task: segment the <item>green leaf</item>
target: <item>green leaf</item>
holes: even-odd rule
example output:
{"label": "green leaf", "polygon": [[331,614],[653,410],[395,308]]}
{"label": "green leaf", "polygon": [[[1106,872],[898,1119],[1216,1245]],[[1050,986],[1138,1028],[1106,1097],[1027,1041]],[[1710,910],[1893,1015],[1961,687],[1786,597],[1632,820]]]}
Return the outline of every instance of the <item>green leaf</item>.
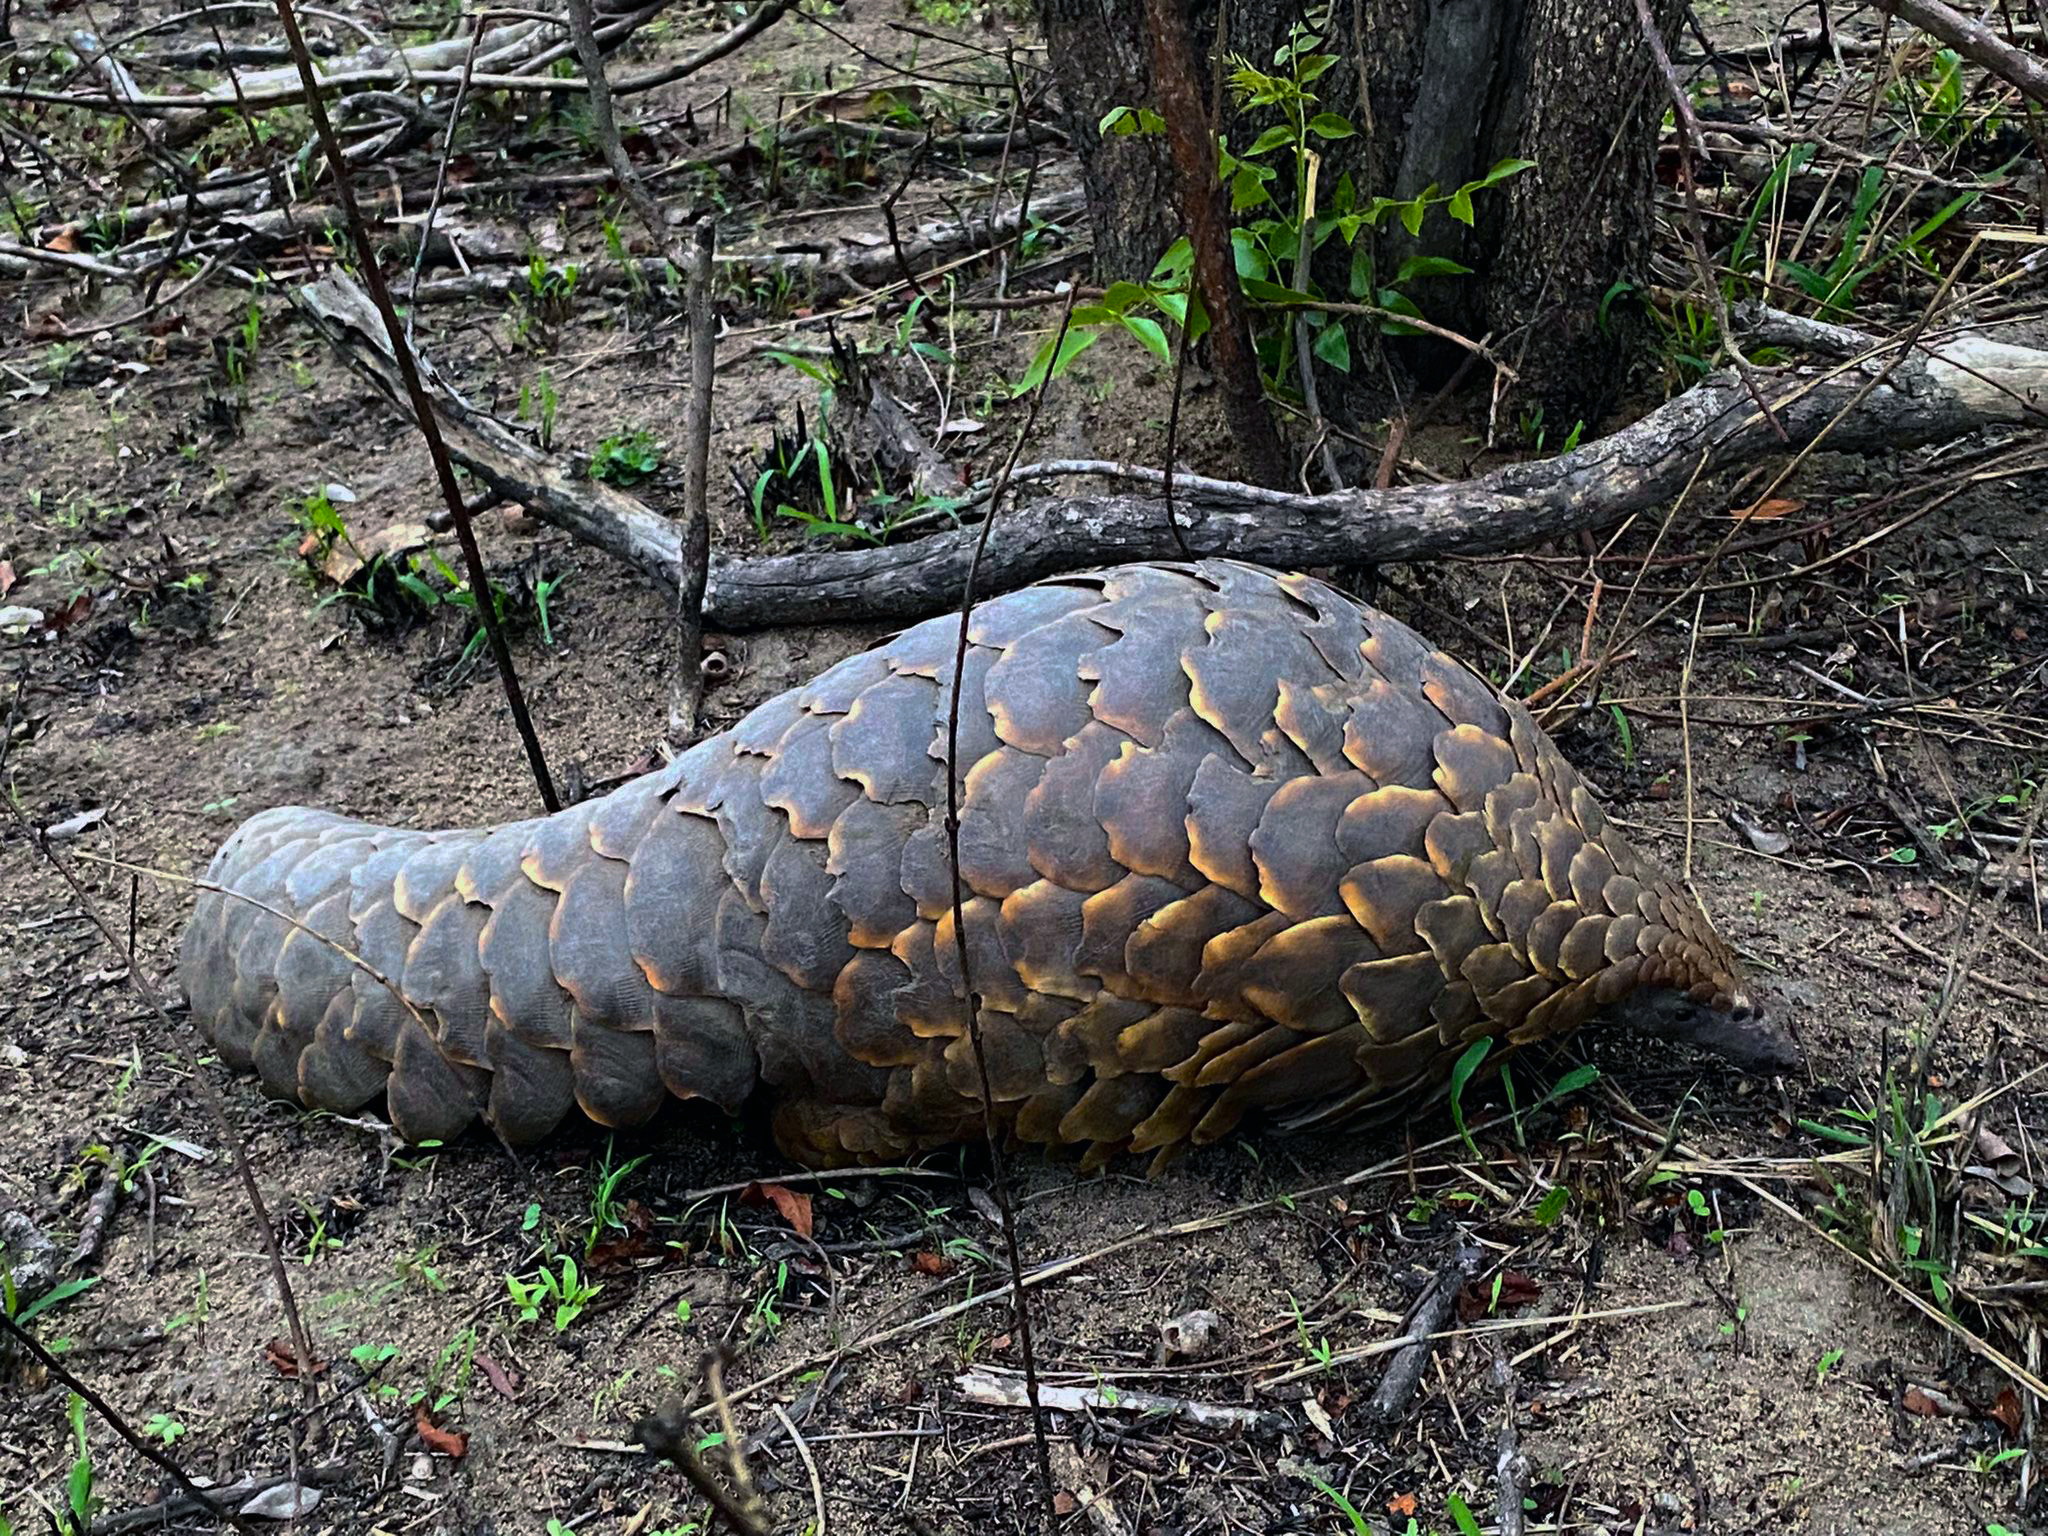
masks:
{"label": "green leaf", "polygon": [[1468,226],[1472,226],[1476,220],[1470,191],[1462,186],[1452,194],[1449,200],[1447,210],[1452,218]]}
{"label": "green leaf", "polygon": [[1280,124],[1269,128],[1259,135],[1244,153],[1244,158],[1262,156],[1293,141],[1293,131],[1290,125]]}
{"label": "green leaf", "polygon": [[1274,176],[1270,169],[1244,162],[1230,180],[1231,211],[1235,213],[1270,202],[1271,198],[1264,184]]}
{"label": "green leaf", "polygon": [[1482,1529],[1466,1502],[1455,1492],[1446,1495],[1446,1510],[1462,1536],[1482,1536]]}
{"label": "green leaf", "polygon": [[1537,162],[1527,159],[1508,157],[1498,162],[1477,182],[1469,185],[1474,189],[1492,187],[1513,176],[1536,167]]}
{"label": "green leaf", "polygon": [[1155,321],[1148,318],[1127,315],[1120,318],[1123,326],[1161,362],[1165,363],[1171,361],[1171,352],[1162,327]]}
{"label": "green leaf", "polygon": [[1417,255],[1404,259],[1393,282],[1398,286],[1420,277],[1469,275],[1474,270],[1450,258],[1422,255]]}
{"label": "green leaf", "polygon": [[1469,1045],[1454,1065],[1449,1078],[1449,1104],[1454,1124],[1468,1149],[1476,1156],[1478,1151],[1476,1144],[1467,1130],[1462,1103],[1463,1091],[1492,1048],[1493,1040],[1489,1037],[1482,1037]]}
{"label": "green leaf", "polygon": [[1192,268],[1192,251],[1190,242],[1185,236],[1173,242],[1156,263],[1151,276],[1156,281],[1177,284],[1185,282]]}
{"label": "green leaf", "polygon": [[1241,228],[1231,230],[1234,264],[1237,275],[1241,280],[1266,277],[1271,267],[1267,258],[1251,231]]}
{"label": "green leaf", "polygon": [[1151,298],[1149,291],[1141,285],[1127,281],[1116,281],[1107,288],[1100,302],[1102,307],[1116,316],[1120,316],[1135,305],[1145,302]]}
{"label": "green leaf", "polygon": [[40,1314],[82,1293],[98,1283],[99,1276],[90,1276],[63,1281],[42,1296],[26,1305],[13,1319],[17,1324],[24,1325]]}
{"label": "green leaf", "polygon": [[[1379,306],[1398,314],[1407,315],[1417,319],[1424,318],[1414,302],[1393,288],[1381,288],[1378,294]],[[1383,334],[1396,335],[1419,335],[1424,333],[1414,327],[1392,320],[1381,320],[1380,329]]]}
{"label": "green leaf", "polygon": [[1341,372],[1348,374],[1351,368],[1351,353],[1346,329],[1340,324],[1329,324],[1322,329],[1313,344],[1313,354],[1316,359]]}
{"label": "green leaf", "polygon": [[1427,199],[1432,189],[1398,206],[1400,222],[1411,237],[1418,235],[1427,207]]}
{"label": "green leaf", "polygon": [[1552,1226],[1559,1220],[1569,1202],[1569,1191],[1562,1186],[1552,1186],[1532,1213],[1532,1220],[1540,1226]]}
{"label": "green leaf", "polygon": [[1152,109],[1117,106],[1104,115],[1098,125],[1098,133],[1108,136],[1154,135],[1163,133],[1165,125],[1162,116]]}
{"label": "green leaf", "polygon": [[1356,131],[1350,122],[1336,113],[1324,112],[1311,117],[1307,125],[1310,131],[1327,140],[1342,140],[1355,136]]}
{"label": "green leaf", "polygon": [[1023,376],[1012,385],[1012,398],[1020,397],[1035,388],[1049,375],[1058,378],[1074,359],[1099,339],[1101,332],[1095,329],[1075,330],[1070,328],[1060,347],[1057,359],[1052,358],[1053,338],[1049,337],[1041,347]]}

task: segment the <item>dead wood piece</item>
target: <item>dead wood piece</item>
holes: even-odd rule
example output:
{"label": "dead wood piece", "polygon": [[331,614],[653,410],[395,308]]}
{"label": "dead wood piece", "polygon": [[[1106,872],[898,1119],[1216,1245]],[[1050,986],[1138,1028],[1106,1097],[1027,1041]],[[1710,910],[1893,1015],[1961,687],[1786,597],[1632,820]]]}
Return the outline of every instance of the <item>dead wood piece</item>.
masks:
{"label": "dead wood piece", "polygon": [[1497,1536],[1522,1536],[1525,1530],[1524,1489],[1529,1471],[1529,1462],[1520,1449],[1517,1421],[1517,1385],[1515,1375],[1504,1354],[1495,1352],[1491,1374],[1494,1385],[1504,1398],[1503,1415],[1497,1441],[1496,1468],[1497,1500]]}
{"label": "dead wood piece", "polygon": [[1070,1441],[1063,1441],[1052,1450],[1054,1468],[1060,1487],[1072,1495],[1077,1505],[1099,1536],[1131,1536],[1132,1527],[1114,1503],[1105,1484],[1107,1480],[1098,1470],[1090,1467],[1079,1448]]}
{"label": "dead wood piece", "polygon": [[17,1307],[46,1294],[55,1282],[58,1265],[58,1252],[55,1244],[27,1214],[0,1192],[0,1251],[7,1256]]}
{"label": "dead wood piece", "polygon": [[1402,1417],[1423,1376],[1435,1346],[1433,1336],[1444,1329],[1451,1316],[1459,1291],[1478,1274],[1484,1251],[1476,1247],[1464,1247],[1440,1267],[1412,1309],[1403,1337],[1406,1341],[1394,1355],[1368,1403],[1368,1415],[1382,1424],[1390,1424]]}
{"label": "dead wood piece", "polygon": [[2048,104],[2048,63],[2007,43],[1988,25],[1949,6],[1942,0],[1877,0],[1877,7],[1934,36],[2039,103]]}
{"label": "dead wood piece", "polygon": [[70,1259],[71,1266],[75,1269],[84,1267],[96,1258],[104,1242],[107,1230],[120,1190],[120,1180],[111,1171],[102,1178],[91,1199]]}
{"label": "dead wood piece", "polygon": [[711,302],[710,287],[715,258],[714,220],[707,216],[699,221],[694,235],[686,298],[690,341],[690,387],[685,409],[685,519],[678,562],[676,675],[672,680],[668,740],[679,749],[694,740],[705,681],[702,668],[703,598],[708,576],[709,546],[708,484],[713,395],[716,367],[717,318]]}
{"label": "dead wood piece", "polygon": [[[91,1536],[123,1536],[129,1532],[165,1527],[177,1520],[210,1513],[212,1506],[185,1493],[176,1493],[156,1502],[106,1514],[95,1519],[90,1528]],[[271,1490],[295,1484],[302,1488],[332,1485],[345,1481],[352,1469],[344,1463],[301,1467],[296,1476],[286,1473],[249,1476],[205,1490],[220,1506],[240,1510],[247,1501]]]}
{"label": "dead wood piece", "polygon": [[[1290,1426],[1284,1415],[1245,1407],[1199,1402],[1184,1398],[1119,1388],[1040,1385],[1039,1396],[1043,1408],[1066,1412],[1120,1412],[1169,1417],[1200,1428],[1264,1436],[1277,1435]],[[979,1367],[955,1378],[954,1386],[967,1401],[984,1406],[1029,1408],[1023,1377]]]}
{"label": "dead wood piece", "polygon": [[[785,277],[805,289],[812,302],[826,302],[869,292],[898,280],[895,254],[886,242],[876,246],[852,238],[820,242],[811,247],[727,252],[716,257],[721,274]],[[906,260],[919,267],[1001,243],[1016,232],[1015,212],[1006,217],[927,224],[903,244]],[[417,302],[452,302],[523,288],[529,280],[526,251],[474,251],[463,247],[472,264],[501,263],[497,268],[419,284]],[[634,283],[666,283],[671,269],[663,258],[644,258],[626,265],[610,260],[577,264],[577,288],[585,292]],[[1034,212],[1048,220],[1073,215],[1083,207],[1083,194],[1077,189],[1039,199]]]}
{"label": "dead wood piece", "polygon": [[[1841,327],[1826,327],[1830,350],[1853,346],[1860,356],[1844,364],[1753,370],[1789,440],[1781,444],[1739,378],[1718,373],[1622,430],[1555,458],[1511,464],[1468,481],[1308,496],[1176,475],[1176,505],[1182,536],[1193,553],[1290,567],[1387,562],[1523,549],[1669,502],[1702,474],[1752,462],[1763,453],[1823,444],[1834,452],[1889,453],[1964,436],[1987,427],[2048,425],[2048,351],[1999,342],[1973,330],[1930,341],[1905,358],[1883,357],[1881,343]],[[729,632],[791,622],[914,621],[956,603],[979,531],[968,527],[889,546],[713,562],[704,605],[705,625]],[[457,460],[507,500],[626,561],[667,591],[675,585],[680,546],[675,526],[629,495],[578,477],[463,401],[422,366]],[[1064,571],[1183,554],[1154,495],[1045,497],[1017,509],[991,538],[982,562],[982,590],[995,594]],[[395,399],[390,360],[360,291],[334,274],[299,293],[299,303]],[[1752,309],[1742,316],[1763,335],[1821,335],[1813,321]]]}

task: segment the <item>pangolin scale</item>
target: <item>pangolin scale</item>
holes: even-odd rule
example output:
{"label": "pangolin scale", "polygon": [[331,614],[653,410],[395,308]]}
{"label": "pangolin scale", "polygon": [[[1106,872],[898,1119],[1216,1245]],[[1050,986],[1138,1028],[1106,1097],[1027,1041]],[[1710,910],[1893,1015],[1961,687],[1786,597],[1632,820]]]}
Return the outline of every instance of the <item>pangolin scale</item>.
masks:
{"label": "pangolin scale", "polygon": [[[1474,1038],[1516,1045],[1559,1034],[1638,989],[1671,989],[1718,1010],[1746,1009],[1738,968],[1696,903],[1627,843],[1528,712],[1404,625],[1308,577],[1205,562],[1127,566],[1040,583],[975,607],[962,682],[959,871],[992,1100],[1017,1139],[1082,1147],[1087,1162],[1214,1141],[1254,1112],[1292,1127],[1334,1121],[1438,1087]],[[811,1165],[892,1160],[982,1131],[952,915],[944,763],[958,618],[937,618],[848,659],[612,794],[540,819],[460,832],[393,830],[302,807],[270,810],[244,823],[215,858],[183,942],[181,973],[194,1013],[227,1061],[300,1104],[350,1112],[383,1094],[394,1127],[410,1141],[453,1138],[479,1116],[511,1145],[541,1139],[574,1109],[610,1127],[646,1122],[672,1094],[734,1110],[765,1100],[783,1149]]]}

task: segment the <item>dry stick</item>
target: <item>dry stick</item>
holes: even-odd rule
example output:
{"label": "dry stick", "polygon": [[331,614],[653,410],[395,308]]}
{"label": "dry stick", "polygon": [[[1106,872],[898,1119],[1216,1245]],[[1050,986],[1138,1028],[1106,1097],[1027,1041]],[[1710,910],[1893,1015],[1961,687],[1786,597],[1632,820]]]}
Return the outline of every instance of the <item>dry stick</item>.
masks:
{"label": "dry stick", "polygon": [[2007,43],[1987,26],[1937,0],[1875,0],[1879,8],[1931,34],[2040,103],[2048,104],[2048,63]]}
{"label": "dry stick", "polygon": [[1639,26],[1674,104],[1677,117],[1688,234],[1701,287],[1714,313],[1723,347],[1755,402],[1781,442],[1789,440],[1784,428],[1766,401],[1747,360],[1737,346],[1727,303],[1707,252],[1698,207],[1694,167],[1695,145],[1704,156],[1705,142],[1689,96],[1679,80],[1647,0],[1634,0]]}
{"label": "dry stick", "polygon": [[[191,1073],[212,1118],[231,1150],[236,1170],[269,1261],[293,1344],[294,1360],[306,1411],[310,1415],[318,1408],[318,1390],[313,1368],[313,1355],[291,1285],[276,1231],[254,1175],[245,1143],[228,1118],[226,1105],[212,1078],[195,1058]],[[73,892],[74,898],[126,967],[128,980],[162,1024],[168,1038],[175,1038],[175,1027],[159,992],[117,931],[112,927],[69,866],[57,854],[45,836],[33,829],[10,797],[7,802],[9,813]],[[292,1452],[296,1464],[296,1435]]]}
{"label": "dry stick", "polygon": [[[917,298],[928,302],[917,307],[927,338],[936,341],[940,334],[935,316],[930,313],[928,294],[905,253],[895,213],[895,206],[910,184],[932,144],[932,134],[929,130],[911,157],[898,183],[880,205],[891,247],[903,278]],[[992,208],[988,224],[993,245],[995,212]]]}
{"label": "dry stick", "polygon": [[351,238],[359,258],[369,293],[384,323],[397,366],[426,445],[463,554],[478,617],[485,633],[545,809],[551,813],[561,807],[527,708],[495,604],[494,591],[430,401],[424,389],[355,196],[351,173],[333,128],[291,0],[276,0],[276,9],[303,84],[306,102],[332,172]]}
{"label": "dry stick", "polygon": [[[1342,491],[1347,487],[1338,469],[1330,443],[1330,427],[1323,414],[1315,374],[1307,310],[1296,312],[1293,329],[1304,402],[1330,491]],[[1308,152],[1303,194],[1299,206],[1300,230],[1294,272],[1294,288],[1307,291],[1314,246],[1313,235],[1320,157]],[[1303,489],[1308,490],[1304,464]]]}
{"label": "dry stick", "polygon": [[1433,1342],[1448,1322],[1461,1288],[1478,1274],[1484,1251],[1476,1247],[1463,1247],[1439,1269],[1417,1304],[1402,1335],[1392,1343],[1397,1351],[1368,1403],[1368,1415],[1384,1426],[1400,1418],[1419,1384],[1433,1351]]}
{"label": "dry stick", "polygon": [[1192,254],[1195,284],[1210,319],[1209,340],[1222,395],[1222,407],[1250,480],[1273,487],[1287,484],[1287,457],[1265,403],[1264,387],[1232,259],[1227,204],[1217,173],[1217,149],[1194,69],[1195,48],[1182,0],[1144,0],[1154,88],[1166,133]]}
{"label": "dry stick", "polygon": [[144,1439],[94,1389],[72,1373],[9,1314],[0,1309],[0,1325],[56,1379],[92,1407],[128,1445],[168,1474],[185,1496],[197,1502],[204,1510],[249,1536],[258,1536],[257,1528],[234,1509],[221,1503],[191,1480],[175,1461]]}
{"label": "dry stick", "polygon": [[715,226],[708,215],[696,224],[686,295],[690,341],[690,385],[685,411],[684,520],[678,565],[676,671],[671,690],[668,737],[678,749],[694,739],[703,692],[702,651],[703,599],[709,571],[708,469],[717,327],[709,292],[715,256]]}
{"label": "dry stick", "polygon": [[1517,1423],[1517,1391],[1514,1371],[1504,1355],[1496,1350],[1492,1364],[1492,1380],[1504,1397],[1503,1417],[1497,1443],[1496,1471],[1497,1485],[1497,1536],[1523,1536],[1525,1525],[1523,1502],[1523,1484],[1527,1474],[1527,1461],[1520,1451]]}
{"label": "dry stick", "polygon": [[604,68],[604,56],[597,38],[591,0],[566,0],[568,22],[575,49],[589,84],[590,123],[606,161],[653,242],[656,253],[666,259],[671,255],[661,212],[626,154],[617,126],[610,87]]}
{"label": "dry stick", "polygon": [[[1049,1447],[1040,1402],[1026,1287],[995,1112],[980,1020],[980,998],[974,986],[964,915],[959,844],[960,839],[958,750],[962,692],[978,567],[1019,457],[1036,423],[1054,370],[1049,367],[1035,389],[1027,416],[994,487],[964,583],[950,691],[947,730],[947,800],[946,823],[955,945],[967,1010],[968,1033],[978,1075],[984,1133],[991,1154],[994,1196],[998,1207],[1014,1299],[1013,1306],[1024,1370],[1043,1505],[1042,1518],[1050,1525],[1056,1519]],[[1071,323],[1075,292],[1071,287],[1050,354],[1057,359]]]}

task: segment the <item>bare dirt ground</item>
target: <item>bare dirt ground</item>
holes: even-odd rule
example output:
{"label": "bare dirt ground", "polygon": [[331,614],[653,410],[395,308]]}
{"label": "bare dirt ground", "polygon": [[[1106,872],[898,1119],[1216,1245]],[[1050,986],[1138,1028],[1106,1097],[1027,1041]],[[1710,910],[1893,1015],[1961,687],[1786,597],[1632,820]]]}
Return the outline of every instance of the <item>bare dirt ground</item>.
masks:
{"label": "bare dirt ground", "polygon": [[[1722,931],[1777,988],[1809,1056],[1804,1075],[1766,1084],[1682,1052],[1596,1036],[1518,1076],[1517,1115],[1495,1085],[1467,1102],[1469,1149],[1442,1108],[1346,1137],[1240,1139],[1149,1179],[1012,1160],[1026,1265],[1079,1260],[1035,1290],[1039,1373],[1105,1399],[1050,1420],[1065,1528],[1197,1533],[1353,1530],[1336,1490],[1379,1529],[1455,1530],[1460,1498],[1491,1528],[1503,1395],[1491,1367],[1510,1359],[1530,1530],[1971,1533],[2032,1528],[2015,1507],[2026,1432],[2002,1377],[1821,1233],[1872,1244],[1861,1170],[1814,1168],[1907,1045],[1932,1018],[1949,956],[1976,944],[1932,1067],[1966,1091],[2015,1083],[1985,1122],[2010,1155],[2008,1198],[1971,1212],[2030,1211],[2048,1040],[2048,943],[2031,874],[2010,897],[1972,891],[1977,850],[2010,855],[2048,745],[2039,472],[1939,488],[1983,443],[1886,462],[1814,458],[1785,488],[1784,538],[1743,536],[1720,570],[1735,585],[1666,612],[1749,496],[1714,485],[1666,537],[1642,525],[1605,551],[1380,571],[1374,599],[1503,678],[1533,649],[1527,693],[1576,655],[1596,570],[1604,635],[1632,582],[1632,623],[1599,708],[1568,708],[1552,728],[1638,836],[1689,876]],[[221,1081],[271,1207],[321,1367],[311,1416],[290,1373],[279,1299],[222,1141],[190,1079],[196,1032],[165,1034],[56,872],[9,822],[0,924],[0,1193],[69,1250],[112,1156],[128,1171],[98,1252],[32,1330],[191,1472],[221,1481],[288,1468],[294,1442],[322,1496],[306,1531],[650,1533],[704,1528],[702,1500],[633,1449],[635,1420],[679,1391],[702,1407],[701,1362],[719,1344],[750,1469],[779,1530],[966,1532],[1034,1526],[1028,1417],[963,1399],[957,1376],[1019,1366],[981,1156],[902,1175],[794,1179],[754,1129],[678,1111],[631,1138],[579,1129],[520,1159],[479,1138],[419,1151]],[[59,848],[156,978],[170,977],[189,891],[103,861],[191,876],[241,817],[289,801],[418,826],[501,820],[534,806],[501,695],[456,613],[380,628],[305,571],[306,498],[323,489],[360,538],[435,504],[424,449],[269,289],[203,285],[144,326],[94,331],[135,295],[73,288],[63,273],[7,293],[18,327],[0,349],[0,604],[74,611],[67,626],[0,639],[9,695],[5,789],[33,827],[105,813]],[[515,656],[555,771],[599,782],[642,766],[663,725],[672,599],[559,533],[492,511],[480,523],[494,571],[555,578],[548,644],[525,612]],[[535,332],[528,309],[490,297],[421,310],[421,342],[462,386],[508,415],[548,377],[562,447],[646,427],[667,447],[649,499],[677,505],[684,373],[680,322],[590,297]],[[986,58],[889,25],[929,20],[858,0],[823,29],[790,19],[737,55],[636,105],[640,115],[777,114],[778,98],[882,78],[874,55]],[[731,483],[818,393],[797,369],[748,349],[820,341],[819,326],[729,295],[712,467],[717,548],[743,555],[762,543]],[[1055,386],[1045,452],[1159,461],[1171,374],[1103,345]],[[0,1518],[55,1529],[76,1454],[64,1388],[30,1359],[0,1355]],[[758,167],[691,184],[696,207],[729,209],[726,244],[875,225],[897,165],[819,170],[770,193]],[[988,423],[964,451],[985,462],[1022,419],[1002,398],[1049,321],[956,315],[957,411]],[[1366,1413],[1398,1317],[1463,1242],[1481,1258],[1413,1403],[1389,1426]],[[732,668],[707,701],[714,726],[874,638],[849,628],[712,637]],[[463,217],[518,228],[542,249],[602,257],[595,189],[472,201]],[[162,1475],[89,1419],[95,1491],[110,1514],[162,1497]],[[595,1292],[559,1327],[552,1299],[524,1320],[506,1281],[533,1282],[551,1254],[574,1256]],[[636,67],[687,53],[729,21],[686,10],[627,50]],[[1257,1412],[1249,1431],[1211,1429],[1131,1408],[1134,1391]],[[1219,1332],[1196,1360],[1167,1358],[1160,1325],[1204,1308]],[[1182,448],[1195,468],[1230,471],[1199,388]],[[939,18],[974,50],[1032,44],[1008,18]],[[983,185],[953,170],[905,202],[925,218]],[[1475,451],[1462,426],[1410,450],[1456,475]],[[775,1181],[808,1199],[809,1239],[748,1185]],[[2023,1243],[1967,1282],[2038,1284]],[[1558,1105],[1527,1105],[1578,1060],[1601,1075]],[[1969,1327],[2028,1358],[2025,1313],[2012,1331],[1971,1311]],[[169,11],[127,5],[92,18],[109,35]],[[24,37],[74,24],[31,3],[16,15]],[[537,164],[568,131],[559,118],[529,126]]]}

